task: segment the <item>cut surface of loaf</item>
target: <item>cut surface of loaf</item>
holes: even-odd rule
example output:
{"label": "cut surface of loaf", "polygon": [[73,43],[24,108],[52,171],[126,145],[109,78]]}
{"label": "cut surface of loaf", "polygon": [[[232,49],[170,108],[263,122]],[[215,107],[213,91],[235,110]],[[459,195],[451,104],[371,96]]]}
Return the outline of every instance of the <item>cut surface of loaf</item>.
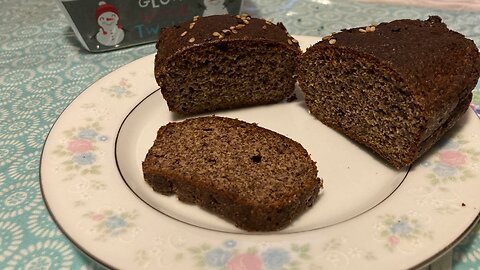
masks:
{"label": "cut surface of loaf", "polygon": [[449,30],[439,17],[433,16],[426,20],[399,20],[374,26],[344,30],[326,37],[306,51],[302,57],[298,72],[300,86],[305,94],[305,101],[310,112],[323,123],[345,134],[353,140],[365,145],[384,158],[397,169],[411,164],[437,142],[444,133],[449,130],[467,109],[472,96],[471,92],[478,80],[480,71],[480,59],[478,50],[473,41],[456,32]]}
{"label": "cut surface of loaf", "polygon": [[262,19],[252,18],[246,15],[217,15],[205,17],[195,17],[193,20],[174,27],[163,29],[158,38],[154,73],[170,111],[186,115],[219,110],[281,102],[293,93],[296,80],[294,76],[295,70],[300,52],[298,42],[287,33],[285,28],[281,23],[275,24]]}
{"label": "cut surface of loaf", "polygon": [[210,116],[169,123],[158,130],[157,137],[142,165],[145,180],[156,191],[166,195],[176,194],[179,200],[197,205],[232,222],[238,227],[248,231],[270,231],[282,229],[311,206],[315,201],[322,186],[322,182],[317,176],[316,165],[307,152],[300,144],[284,136],[253,124],[229,118]]}

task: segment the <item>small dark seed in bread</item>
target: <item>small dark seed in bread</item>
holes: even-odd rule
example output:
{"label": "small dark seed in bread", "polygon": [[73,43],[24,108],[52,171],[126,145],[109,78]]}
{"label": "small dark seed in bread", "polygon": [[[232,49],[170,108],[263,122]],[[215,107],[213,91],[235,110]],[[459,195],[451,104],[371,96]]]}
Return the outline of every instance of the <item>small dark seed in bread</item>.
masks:
{"label": "small dark seed in bread", "polygon": [[322,182],[317,176],[317,168],[307,152],[300,144],[282,135],[261,127],[235,119],[211,116],[170,123],[160,128],[153,146],[149,150],[143,165],[144,179],[156,191],[166,195],[176,194],[181,201],[196,204],[234,223],[237,227],[250,231],[269,231],[283,229],[314,203],[322,186]]}

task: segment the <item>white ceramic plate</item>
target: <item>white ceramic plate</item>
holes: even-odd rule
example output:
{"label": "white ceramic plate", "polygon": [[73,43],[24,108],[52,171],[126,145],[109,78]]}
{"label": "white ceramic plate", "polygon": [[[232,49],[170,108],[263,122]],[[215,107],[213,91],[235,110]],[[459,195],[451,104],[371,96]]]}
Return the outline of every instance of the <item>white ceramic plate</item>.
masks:
{"label": "white ceramic plate", "polygon": [[[470,109],[453,130],[431,151],[411,168],[399,171],[391,168],[367,150],[325,126],[310,116],[297,89],[298,101],[222,112],[216,114],[256,123],[285,135],[301,143],[316,162],[325,187],[317,203],[293,224],[282,231],[266,233],[249,233],[236,228],[231,224],[194,206],[180,203],[175,196],[167,197],[156,193],[143,181],[141,163],[154,139],[158,128],[168,122],[183,120],[176,115],[170,113],[153,77],[153,54],[126,65],[95,83],[77,98],[60,116],[47,138],[41,160],[41,185],[44,198],[53,217],[63,231],[80,249],[106,266],[124,269],[313,269],[402,269],[424,265],[445,252],[463,237],[476,222],[480,209],[480,166],[480,122]],[[315,42],[318,38],[298,36],[302,49]]]}

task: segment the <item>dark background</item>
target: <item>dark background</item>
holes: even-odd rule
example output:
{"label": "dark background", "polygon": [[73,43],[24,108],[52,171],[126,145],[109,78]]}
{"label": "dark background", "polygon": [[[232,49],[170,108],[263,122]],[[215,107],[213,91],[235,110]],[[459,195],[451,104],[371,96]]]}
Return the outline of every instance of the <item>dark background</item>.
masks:
{"label": "dark background", "polygon": [[[157,40],[159,29],[174,25],[192,19],[193,16],[199,15],[201,16],[205,8],[202,0],[162,0],[169,3],[163,6],[159,0],[141,0],[143,4],[149,2],[148,7],[141,8],[138,0],[112,0],[104,1],[108,4],[115,6],[119,13],[119,21],[125,33],[124,39],[118,46],[114,47],[104,46],[98,43],[95,36],[99,30],[96,19],[95,14],[99,1],[94,0],[76,0],[72,1],[61,1],[90,51],[95,51],[99,52],[146,43],[153,42]],[[241,6],[241,0],[225,0],[224,4],[230,14],[238,14]],[[159,7],[152,7],[152,3]]]}

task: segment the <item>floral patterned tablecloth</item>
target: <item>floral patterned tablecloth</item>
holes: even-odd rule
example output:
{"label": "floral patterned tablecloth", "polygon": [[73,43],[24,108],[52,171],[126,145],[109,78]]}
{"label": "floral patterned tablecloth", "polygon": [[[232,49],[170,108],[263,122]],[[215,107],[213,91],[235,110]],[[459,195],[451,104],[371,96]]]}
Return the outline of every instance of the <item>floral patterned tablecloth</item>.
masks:
{"label": "floral patterned tablecloth", "polygon": [[[91,269],[99,267],[96,263],[81,253],[63,235],[49,216],[42,199],[39,184],[39,162],[43,144],[47,134],[57,118],[70,102],[90,85],[100,78],[127,63],[154,52],[152,44],[100,54],[91,54],[81,48],[66,20],[53,0],[0,0],[0,194],[0,269]],[[323,36],[339,29],[363,25],[400,18],[425,18],[433,14],[440,15],[451,28],[464,34],[480,45],[480,14],[476,8],[457,8],[460,2],[468,6],[479,1],[459,1],[453,10],[447,5],[428,7],[328,0],[281,1],[277,0],[246,0],[243,7],[244,11],[252,15],[283,22],[291,34]],[[478,224],[473,230],[453,251],[452,269],[480,269],[480,228]],[[472,107],[480,115],[480,85],[476,86]]]}

